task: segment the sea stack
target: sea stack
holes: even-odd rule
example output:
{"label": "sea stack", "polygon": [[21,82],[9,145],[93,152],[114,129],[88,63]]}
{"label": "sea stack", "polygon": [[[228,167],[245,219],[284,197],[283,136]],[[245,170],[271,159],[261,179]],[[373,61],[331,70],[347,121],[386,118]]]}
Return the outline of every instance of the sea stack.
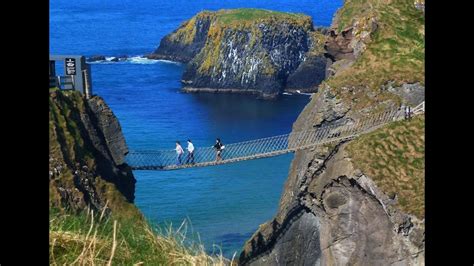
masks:
{"label": "sea stack", "polygon": [[324,35],[319,31],[314,29],[311,17],[301,14],[296,14],[256,9],[232,9],[234,10],[203,11],[184,23],[177,29],[163,38],[158,48],[147,57],[151,59],[164,59],[188,63],[182,77],[183,90],[189,92],[210,92],[249,93],[258,95],[263,98],[274,98],[285,91],[299,90],[305,92],[314,92],[321,81],[325,78],[326,60],[324,56]]}

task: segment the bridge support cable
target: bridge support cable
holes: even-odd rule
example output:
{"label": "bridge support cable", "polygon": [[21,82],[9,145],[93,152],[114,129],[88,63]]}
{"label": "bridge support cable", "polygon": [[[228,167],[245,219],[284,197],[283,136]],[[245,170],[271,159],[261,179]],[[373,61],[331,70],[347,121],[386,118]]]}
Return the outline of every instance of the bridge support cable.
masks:
{"label": "bridge support cable", "polygon": [[[169,170],[196,167],[201,167],[228,163],[254,159],[270,157],[327,144],[352,138],[374,130],[388,123],[403,119],[404,115],[404,111],[399,109],[391,109],[393,110],[384,111],[370,117],[354,121],[350,120],[340,123],[314,128],[308,130],[293,132],[286,134],[241,142],[225,145],[225,149],[222,152],[222,159],[216,162],[216,152],[213,147],[196,147],[194,153],[194,164],[186,163],[187,157],[187,153],[183,154],[181,158],[181,163],[178,163],[177,155],[175,150],[152,150],[130,151],[126,158],[129,165],[135,170]],[[412,109],[413,116],[424,113],[424,102]]]}

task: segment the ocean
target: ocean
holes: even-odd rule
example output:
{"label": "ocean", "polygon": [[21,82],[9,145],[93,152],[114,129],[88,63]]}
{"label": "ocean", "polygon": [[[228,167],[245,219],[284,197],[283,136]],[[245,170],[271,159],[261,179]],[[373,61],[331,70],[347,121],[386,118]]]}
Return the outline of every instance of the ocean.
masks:
{"label": "ocean", "polygon": [[[152,61],[140,57],[151,52],[159,45],[161,38],[175,29],[184,21],[200,11],[227,8],[251,7],[308,14],[316,26],[329,26],[336,11],[343,4],[343,0],[302,0],[298,1],[264,0],[255,1],[233,0],[171,1],[153,0],[84,0],[80,1],[60,0],[50,0],[50,54],[104,55],[108,57],[126,55],[130,57],[124,62],[92,63],[93,92],[104,98],[119,120],[129,149],[173,149],[175,141],[179,140],[184,144],[189,137],[196,147],[213,145],[216,137],[220,137],[224,144],[288,133],[297,117],[309,100],[308,95],[284,95],[275,101],[264,101],[248,95],[202,94],[188,94],[180,92],[180,79],[184,68],[183,64],[167,61]],[[165,226],[171,225],[177,229],[185,219],[189,238],[202,243],[209,252],[222,252],[227,257],[238,256],[244,243],[260,225],[271,219],[276,212],[293,154],[288,154],[271,158],[240,162],[226,165],[171,171],[133,171],[137,180],[135,203],[150,221]]]}

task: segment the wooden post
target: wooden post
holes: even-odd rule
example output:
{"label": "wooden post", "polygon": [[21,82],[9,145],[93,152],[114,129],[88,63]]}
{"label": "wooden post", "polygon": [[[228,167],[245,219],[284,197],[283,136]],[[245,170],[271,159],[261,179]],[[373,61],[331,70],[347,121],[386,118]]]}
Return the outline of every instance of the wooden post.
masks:
{"label": "wooden post", "polygon": [[82,70],[83,74],[84,86],[84,92],[86,99],[90,99],[91,95],[92,96],[90,80],[89,71],[87,71],[91,68],[88,66],[87,65],[86,69]]}
{"label": "wooden post", "polygon": [[75,90],[76,88],[75,78],[74,75],[70,75],[69,77],[70,77],[72,85],[72,89]]}

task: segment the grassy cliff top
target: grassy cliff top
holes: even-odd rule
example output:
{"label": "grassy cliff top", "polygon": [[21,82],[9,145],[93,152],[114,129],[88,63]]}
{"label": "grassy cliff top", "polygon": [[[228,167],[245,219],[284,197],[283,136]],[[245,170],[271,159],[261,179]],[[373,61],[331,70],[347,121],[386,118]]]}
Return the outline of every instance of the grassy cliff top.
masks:
{"label": "grassy cliff top", "polygon": [[215,13],[219,22],[226,24],[252,22],[263,20],[271,18],[276,19],[287,20],[296,22],[298,21],[311,20],[310,17],[303,14],[292,13],[276,11],[262,9],[246,8],[241,8],[237,9],[222,9],[216,12]]}
{"label": "grassy cliff top", "polygon": [[392,123],[371,133],[364,135],[350,143],[348,147],[348,151],[354,165],[360,169],[376,183],[376,185],[390,196],[397,195],[397,205],[403,211],[414,215],[421,219],[424,219],[424,170],[425,166],[424,157],[425,150],[424,139],[424,132],[425,120],[423,116],[418,116],[409,121],[400,121]]}
{"label": "grassy cliff top", "polygon": [[[406,83],[417,83],[424,84],[424,66],[425,60],[424,47],[424,13],[416,8],[413,0],[346,0],[344,6],[337,12],[332,26],[339,35],[348,30],[352,30],[353,38],[360,39],[367,38],[367,34],[376,24],[376,28],[370,34],[365,49],[349,67],[342,69],[334,76],[323,82],[323,88],[327,86],[335,97],[340,99],[355,111],[387,101],[401,101],[398,97],[383,88],[389,84],[396,86]],[[403,211],[414,215],[419,218],[424,219],[424,118],[420,116],[410,121],[401,121],[390,124],[378,130],[360,137],[349,144],[348,151],[355,166],[359,168],[375,182],[377,186],[391,196],[397,195],[397,206]]]}
{"label": "grassy cliff top", "polygon": [[[340,97],[352,100],[350,95],[345,95],[343,88],[352,87],[358,89],[364,88],[379,91],[382,86],[392,81],[395,86],[405,83],[419,83],[424,84],[425,71],[424,66],[425,61],[424,26],[424,13],[416,8],[413,0],[346,0],[344,5],[337,13],[334,20],[333,26],[339,33],[353,27],[354,38],[362,38],[363,33],[361,29],[368,28],[374,20],[378,27],[370,36],[370,40],[367,44],[365,51],[359,56],[351,67],[341,71],[336,75],[325,82]],[[363,108],[363,104],[355,109]],[[367,94],[366,90],[363,94]],[[363,102],[362,98],[359,102]],[[369,101],[365,101],[370,105]]]}
{"label": "grassy cliff top", "polygon": [[202,11],[190,19],[182,23],[177,31],[170,36],[171,40],[188,44],[192,42],[196,33],[196,20],[211,20],[213,24],[213,28],[217,28],[221,29],[226,28],[246,28],[256,26],[258,22],[265,22],[286,21],[292,24],[302,26],[310,30],[313,28],[311,17],[301,14],[283,12],[260,9],[246,8],[240,8],[238,9],[223,9],[216,11]]}
{"label": "grassy cliff top", "polygon": [[[226,31],[230,29],[237,31],[246,31],[251,33],[251,39],[249,42],[250,48],[258,44],[259,40],[262,36],[261,24],[265,24],[266,28],[272,28],[277,32],[280,30],[283,23],[289,24],[295,27],[300,27],[309,32],[314,41],[320,45],[315,45],[314,53],[321,53],[323,48],[322,34],[313,30],[313,25],[311,17],[303,14],[290,13],[260,9],[248,8],[242,8],[238,9],[223,9],[216,11],[203,11],[181,24],[179,28],[168,37],[170,41],[186,45],[191,44],[194,40],[198,31],[200,21],[206,21],[210,23],[209,29],[207,33],[207,42],[201,54],[204,57],[203,62],[199,68],[200,72],[207,72],[217,64],[217,60],[220,54],[220,47]],[[269,74],[274,74],[274,70],[269,65],[266,69]]]}
{"label": "grassy cliff top", "polygon": [[49,216],[50,222],[49,239],[50,265],[69,265],[73,264],[88,265],[105,265],[110,261],[114,265],[234,265],[222,256],[211,256],[206,253],[203,246],[199,243],[186,244],[188,240],[183,228],[177,231],[170,227],[163,229],[153,226],[142,220],[133,219],[123,219],[111,220],[100,213],[84,212],[77,214],[63,213],[52,208]]}

